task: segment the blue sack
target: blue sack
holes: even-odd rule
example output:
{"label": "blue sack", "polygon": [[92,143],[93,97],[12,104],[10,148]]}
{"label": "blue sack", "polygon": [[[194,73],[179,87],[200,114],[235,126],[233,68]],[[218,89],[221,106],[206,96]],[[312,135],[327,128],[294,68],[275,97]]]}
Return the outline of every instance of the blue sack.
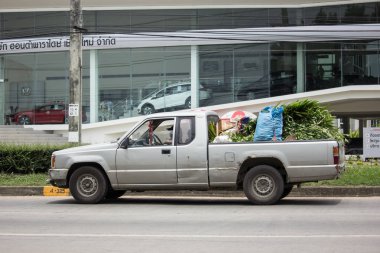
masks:
{"label": "blue sack", "polygon": [[275,135],[277,141],[282,141],[283,115],[283,106],[277,107],[268,106],[263,109],[259,114],[259,115],[254,136],[254,142],[261,141],[271,141]]}
{"label": "blue sack", "polygon": [[276,140],[281,141],[282,141],[283,120],[283,110],[284,112],[283,106],[279,106],[281,107],[277,107],[273,108],[272,113],[272,119],[274,122],[274,134],[276,138]]}

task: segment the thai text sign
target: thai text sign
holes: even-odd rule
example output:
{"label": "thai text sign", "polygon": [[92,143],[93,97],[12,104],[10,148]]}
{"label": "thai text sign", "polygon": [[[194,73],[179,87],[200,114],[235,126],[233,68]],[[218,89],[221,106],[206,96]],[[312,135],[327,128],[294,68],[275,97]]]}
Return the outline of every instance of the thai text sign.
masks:
{"label": "thai text sign", "polygon": [[363,131],[363,154],[364,158],[380,158],[380,128],[364,128]]}

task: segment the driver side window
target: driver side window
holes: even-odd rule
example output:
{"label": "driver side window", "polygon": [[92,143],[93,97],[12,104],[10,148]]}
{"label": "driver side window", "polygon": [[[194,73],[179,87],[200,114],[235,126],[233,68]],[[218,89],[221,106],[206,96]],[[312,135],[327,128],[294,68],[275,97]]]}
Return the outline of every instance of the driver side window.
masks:
{"label": "driver side window", "polygon": [[157,146],[170,145],[174,145],[173,140],[174,140],[173,136],[174,130],[174,119],[159,119],[149,120],[145,122],[129,136],[129,143],[128,147],[136,147]]}

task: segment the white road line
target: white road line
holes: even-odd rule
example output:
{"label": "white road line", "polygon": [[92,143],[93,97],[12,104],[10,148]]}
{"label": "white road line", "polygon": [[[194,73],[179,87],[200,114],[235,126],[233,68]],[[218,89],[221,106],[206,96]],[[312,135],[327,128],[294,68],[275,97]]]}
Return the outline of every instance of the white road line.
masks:
{"label": "white road line", "polygon": [[380,234],[353,234],[327,235],[329,234],[323,235],[190,235],[162,235],[146,234],[148,235],[140,234],[37,234],[29,233],[31,234],[23,233],[0,233],[0,237],[68,237],[66,238],[78,237],[99,238],[97,237],[120,238],[172,238],[187,239],[196,238],[203,239],[201,238],[210,239],[215,239],[222,238],[220,239],[231,238],[253,239],[258,238],[286,238],[284,239],[320,238],[380,238]]}

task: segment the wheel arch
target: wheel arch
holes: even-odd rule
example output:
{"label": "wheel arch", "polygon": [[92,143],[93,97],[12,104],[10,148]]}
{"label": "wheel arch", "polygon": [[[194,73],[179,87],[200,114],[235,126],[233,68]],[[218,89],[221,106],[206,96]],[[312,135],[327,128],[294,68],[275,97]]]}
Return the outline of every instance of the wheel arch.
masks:
{"label": "wheel arch", "polygon": [[143,108],[147,106],[149,106],[155,109],[154,105],[152,103],[148,102],[145,103],[140,107]]}
{"label": "wheel arch", "polygon": [[240,167],[237,178],[236,183],[238,189],[242,189],[243,188],[243,184],[244,178],[248,171],[254,167],[261,165],[268,165],[273,167],[280,172],[285,184],[287,181],[288,175],[282,162],[278,158],[270,157],[261,157],[259,158],[249,158],[244,161]]}
{"label": "wheel arch", "polygon": [[69,170],[66,179],[66,184],[67,188],[69,186],[69,182],[72,175],[75,171],[82,167],[87,166],[93,167],[97,169],[105,176],[108,186],[112,188],[109,178],[103,167],[98,163],[94,162],[80,162],[72,165]]}
{"label": "wheel arch", "polygon": [[184,106],[186,107],[189,100],[190,104],[191,107],[191,96],[190,96],[186,98],[185,101]]}

